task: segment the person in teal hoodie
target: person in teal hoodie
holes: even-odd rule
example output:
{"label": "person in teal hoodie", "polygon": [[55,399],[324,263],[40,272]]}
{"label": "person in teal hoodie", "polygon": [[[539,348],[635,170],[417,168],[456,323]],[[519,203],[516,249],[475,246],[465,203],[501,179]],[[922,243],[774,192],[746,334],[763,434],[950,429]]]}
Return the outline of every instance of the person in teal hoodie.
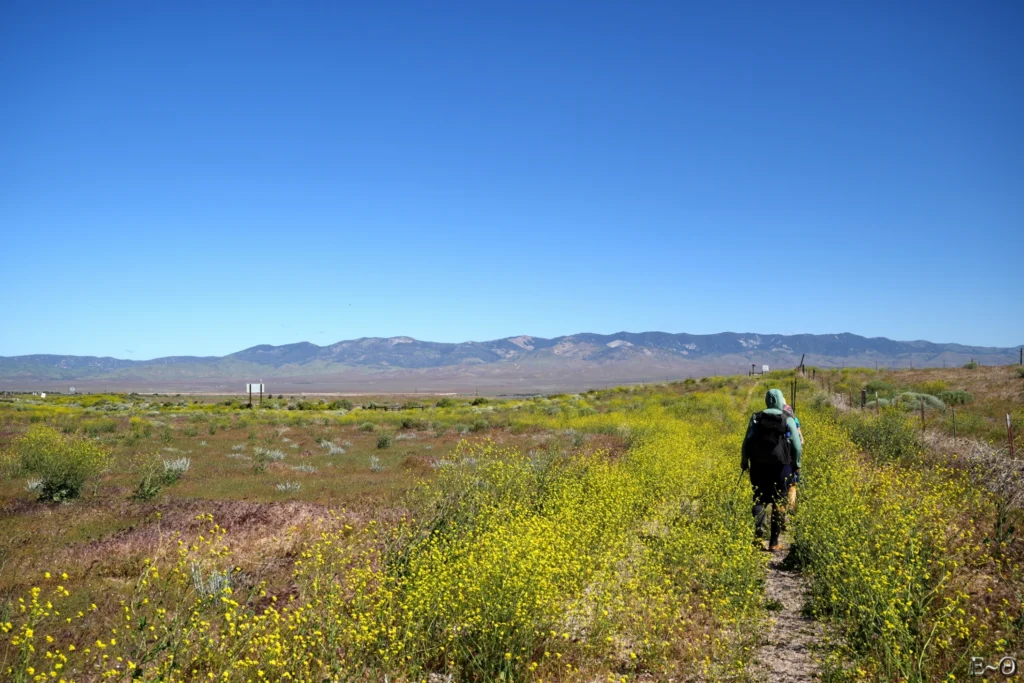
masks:
{"label": "person in teal hoodie", "polygon": [[765,396],[766,409],[751,416],[741,450],[741,469],[749,472],[754,498],[753,513],[757,537],[764,538],[769,506],[771,509],[771,522],[768,549],[772,551],[777,550],[784,517],[786,500],[789,487],[799,475],[802,456],[802,440],[795,417],[790,417],[784,410],[787,404],[780,389],[770,389]]}

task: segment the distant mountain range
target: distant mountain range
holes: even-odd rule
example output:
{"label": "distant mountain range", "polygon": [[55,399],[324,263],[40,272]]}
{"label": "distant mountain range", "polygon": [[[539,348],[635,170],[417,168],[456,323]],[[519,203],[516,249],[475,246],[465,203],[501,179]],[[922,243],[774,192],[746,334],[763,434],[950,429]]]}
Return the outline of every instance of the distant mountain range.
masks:
{"label": "distant mountain range", "polygon": [[421,341],[409,337],[363,338],[322,346],[306,342],[278,346],[259,345],[222,357],[175,356],[142,361],[86,356],[40,355],[0,357],[0,389],[41,388],[64,391],[74,382],[83,390],[191,391],[236,392],[247,381],[265,380],[269,390],[317,392],[454,391],[531,391],[670,379],[718,373],[741,373],[755,366],[795,367],[803,354],[807,365],[823,367],[857,366],[914,367],[961,365],[972,359],[986,365],[1016,363],[1018,348],[982,347],[864,337],[848,333],[824,335],[768,335],[729,332],[706,335],[622,332],[609,335],[584,333],[550,339],[524,335],[483,342],[443,343]]}

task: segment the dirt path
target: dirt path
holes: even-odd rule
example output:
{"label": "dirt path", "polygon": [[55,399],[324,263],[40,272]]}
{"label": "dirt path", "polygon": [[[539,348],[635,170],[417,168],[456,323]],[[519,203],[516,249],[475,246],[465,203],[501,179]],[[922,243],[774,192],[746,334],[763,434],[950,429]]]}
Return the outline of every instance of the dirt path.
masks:
{"label": "dirt path", "polygon": [[818,672],[816,657],[811,648],[822,638],[822,629],[820,624],[802,613],[808,581],[797,571],[781,569],[785,551],[777,551],[770,562],[766,579],[766,603],[770,609],[770,624],[767,641],[757,652],[757,663],[753,669],[755,680],[771,683],[793,683],[817,680]]}

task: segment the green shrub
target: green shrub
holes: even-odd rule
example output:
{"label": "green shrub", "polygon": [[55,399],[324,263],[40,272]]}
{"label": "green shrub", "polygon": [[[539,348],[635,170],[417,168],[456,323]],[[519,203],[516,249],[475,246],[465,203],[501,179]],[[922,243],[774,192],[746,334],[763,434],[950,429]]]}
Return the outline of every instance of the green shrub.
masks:
{"label": "green shrub", "polygon": [[816,391],[810,398],[809,403],[817,410],[822,411],[831,406],[831,402],[827,393],[823,391]]}
{"label": "green shrub", "polygon": [[873,397],[875,393],[882,395],[888,394],[893,392],[895,388],[891,383],[881,380],[873,380],[868,382],[865,387],[869,397]]}
{"label": "green shrub", "polygon": [[152,423],[143,418],[137,417],[132,417],[129,422],[129,431],[131,436],[137,439],[151,436],[153,427]]}
{"label": "green shrub", "polygon": [[137,484],[130,497],[131,499],[139,501],[146,501],[151,500],[159,494],[163,487],[163,482],[162,478],[157,470],[154,468],[145,471]]}
{"label": "green shrub", "polygon": [[1024,378],[1024,367],[1018,367],[1017,370],[1017,376],[1021,378]]}
{"label": "green shrub", "polygon": [[447,408],[453,406],[455,402],[450,398],[445,397],[439,400],[435,404],[437,408]]}
{"label": "green shrub", "polygon": [[40,500],[59,501],[75,498],[79,496],[87,480],[98,475],[108,467],[111,459],[108,451],[92,441],[64,436],[50,427],[36,426],[15,442],[14,449],[20,469],[23,473],[37,476],[41,479]]}
{"label": "green shrub", "polygon": [[487,421],[482,418],[475,418],[472,422],[469,428],[471,432],[478,432],[486,429],[488,425]]}
{"label": "green shrub", "polygon": [[964,364],[963,368],[971,370],[975,369],[979,367],[979,363],[973,360],[971,360],[971,361],[965,364]]}
{"label": "green shrub", "polygon": [[188,437],[194,437],[198,435],[198,430],[196,426],[191,424],[183,427],[183,434]]}
{"label": "green shrub", "polygon": [[475,406],[484,405],[488,403],[488,399],[481,397],[477,397],[472,400],[470,405]]}
{"label": "green shrub", "polygon": [[94,436],[105,433],[110,433],[116,431],[118,424],[116,420],[108,418],[98,418],[100,419],[87,420],[82,423],[82,427],[83,431],[91,436]]}
{"label": "green shrub", "polygon": [[353,404],[350,400],[344,399],[339,400],[332,401],[328,406],[330,410],[344,410],[349,411],[353,409]]}
{"label": "green shrub", "polygon": [[390,433],[383,433],[378,437],[377,444],[377,449],[386,449],[392,447],[393,438]]}
{"label": "green shrub", "polygon": [[973,396],[968,392],[964,390],[949,390],[941,392],[936,396],[947,405],[964,405],[973,401]]}
{"label": "green shrub", "polygon": [[946,382],[939,380],[926,382],[915,385],[914,388],[918,392],[931,395],[938,396],[949,390],[949,386]]}
{"label": "green shrub", "polygon": [[77,431],[77,425],[74,418],[70,415],[66,414],[60,414],[54,418],[53,423],[56,428],[63,433],[70,434]]}
{"label": "green shrub", "polygon": [[913,460],[922,451],[916,427],[909,417],[900,408],[886,407],[877,416],[851,413],[849,418],[852,441],[878,459],[887,462]]}
{"label": "green shrub", "polygon": [[371,433],[377,431],[378,428],[376,424],[371,422],[365,422],[359,425],[360,431]]}
{"label": "green shrub", "polygon": [[268,449],[261,447],[256,447],[253,449],[252,464],[253,473],[260,474],[265,473],[268,463],[284,460],[285,455],[282,451],[274,449]]}
{"label": "green shrub", "polygon": [[914,392],[905,392],[893,398],[893,404],[898,405],[907,410],[920,410],[922,402],[926,409],[941,410],[945,409],[945,404],[937,397],[926,394]]}
{"label": "green shrub", "polygon": [[162,466],[158,457],[154,455],[139,458],[133,468],[139,473],[139,480],[129,498],[139,501],[146,501],[154,499],[161,491],[165,483],[162,471]]}

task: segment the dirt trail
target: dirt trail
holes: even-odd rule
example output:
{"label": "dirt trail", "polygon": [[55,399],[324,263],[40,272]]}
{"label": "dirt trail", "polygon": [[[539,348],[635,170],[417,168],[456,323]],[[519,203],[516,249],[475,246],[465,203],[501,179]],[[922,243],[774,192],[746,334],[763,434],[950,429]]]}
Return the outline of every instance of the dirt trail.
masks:
{"label": "dirt trail", "polygon": [[816,680],[818,676],[817,661],[812,649],[821,639],[823,632],[820,623],[802,614],[807,588],[807,580],[800,572],[782,569],[785,551],[777,551],[770,562],[766,579],[766,598],[768,606],[780,608],[769,613],[771,620],[766,643],[758,649],[757,663],[753,669],[755,680],[771,683],[796,683]]}

